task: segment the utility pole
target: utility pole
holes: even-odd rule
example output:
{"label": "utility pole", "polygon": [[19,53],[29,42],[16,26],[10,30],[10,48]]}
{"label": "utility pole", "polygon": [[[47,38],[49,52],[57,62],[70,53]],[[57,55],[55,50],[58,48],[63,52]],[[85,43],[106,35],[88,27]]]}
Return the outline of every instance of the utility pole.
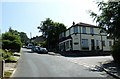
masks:
{"label": "utility pole", "polygon": [[32,35],[31,31],[30,34],[30,42],[31,44]]}

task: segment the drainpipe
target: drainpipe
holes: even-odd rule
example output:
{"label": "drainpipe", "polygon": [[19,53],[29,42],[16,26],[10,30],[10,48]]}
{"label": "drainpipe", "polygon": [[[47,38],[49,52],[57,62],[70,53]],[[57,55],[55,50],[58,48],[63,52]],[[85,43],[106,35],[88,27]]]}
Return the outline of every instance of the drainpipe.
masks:
{"label": "drainpipe", "polygon": [[102,49],[101,49],[103,53],[103,47],[102,35],[100,30],[101,42],[101,47]]}
{"label": "drainpipe", "polygon": [[80,47],[82,51],[81,40],[82,42],[81,37],[81,25],[80,28]]}

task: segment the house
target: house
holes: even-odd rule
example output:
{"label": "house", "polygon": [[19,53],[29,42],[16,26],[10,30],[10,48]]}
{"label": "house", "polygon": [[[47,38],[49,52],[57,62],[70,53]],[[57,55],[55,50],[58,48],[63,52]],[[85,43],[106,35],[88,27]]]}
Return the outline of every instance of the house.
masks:
{"label": "house", "polygon": [[113,41],[112,39],[108,39],[107,36],[107,32],[106,34],[103,30],[103,33],[100,28],[99,30],[99,27],[93,25],[80,22],[80,23],[75,24],[75,23],[64,32],[62,32],[59,36],[59,50],[62,51],[78,51],[80,52],[85,51],[83,52],[88,51],[88,52],[95,51],[100,51],[100,50],[105,52],[110,51],[111,51],[111,46],[113,45]]}
{"label": "house", "polygon": [[34,42],[42,42],[46,39],[42,36],[38,36],[34,37],[31,39],[33,43]]}

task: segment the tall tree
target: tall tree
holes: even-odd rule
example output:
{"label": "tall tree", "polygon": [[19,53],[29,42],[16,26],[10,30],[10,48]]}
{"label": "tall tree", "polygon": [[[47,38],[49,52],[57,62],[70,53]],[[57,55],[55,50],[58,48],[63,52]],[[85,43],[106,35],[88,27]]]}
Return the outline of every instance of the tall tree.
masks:
{"label": "tall tree", "polygon": [[26,33],[24,32],[19,32],[20,38],[22,43],[27,43],[27,42],[29,38],[28,38]]}
{"label": "tall tree", "polygon": [[66,30],[66,26],[64,24],[52,21],[50,18],[48,18],[44,21],[41,21],[41,23],[39,27],[38,28],[40,31],[41,33],[42,31],[43,37],[47,38],[46,39],[46,47],[51,50],[52,49],[53,49],[58,45],[59,39],[59,34],[64,31]]}
{"label": "tall tree", "polygon": [[100,15],[97,14],[91,11],[90,12],[90,16],[93,16],[91,17],[95,19],[93,20],[97,22],[95,23],[97,23],[99,27],[103,27],[104,29],[105,30],[106,30],[109,35],[114,38],[118,38],[116,39],[120,38],[120,31],[119,33],[120,29],[120,1],[118,2],[111,2],[109,1],[105,3],[104,1],[100,1],[102,2],[97,2],[100,13],[101,11]]}
{"label": "tall tree", "polygon": [[119,53],[120,49],[120,0],[119,2],[110,2],[110,1],[106,3],[103,1],[100,2],[97,2],[99,10],[101,11],[100,15],[97,14],[91,11],[90,13],[92,14],[89,14],[93,17],[96,22],[97,24],[98,22],[98,26],[103,28],[105,31],[106,29],[106,31],[110,36],[111,38],[118,39],[119,41],[113,44],[115,45],[112,47],[112,55],[114,59],[117,63],[120,63],[120,59],[119,61],[120,55],[120,51]]}
{"label": "tall tree", "polygon": [[10,33],[16,35],[18,35],[20,40],[21,40],[22,43],[26,43],[28,40],[29,39],[26,33],[24,32],[18,32],[17,30],[13,30],[10,26],[9,31]]}

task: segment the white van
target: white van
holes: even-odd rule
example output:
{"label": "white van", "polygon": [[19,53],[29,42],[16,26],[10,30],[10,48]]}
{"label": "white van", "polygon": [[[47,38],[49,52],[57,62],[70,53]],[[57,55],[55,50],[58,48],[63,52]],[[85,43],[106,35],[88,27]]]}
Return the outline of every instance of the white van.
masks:
{"label": "white van", "polygon": [[34,45],[29,43],[27,47],[27,49],[31,49],[33,46]]}

